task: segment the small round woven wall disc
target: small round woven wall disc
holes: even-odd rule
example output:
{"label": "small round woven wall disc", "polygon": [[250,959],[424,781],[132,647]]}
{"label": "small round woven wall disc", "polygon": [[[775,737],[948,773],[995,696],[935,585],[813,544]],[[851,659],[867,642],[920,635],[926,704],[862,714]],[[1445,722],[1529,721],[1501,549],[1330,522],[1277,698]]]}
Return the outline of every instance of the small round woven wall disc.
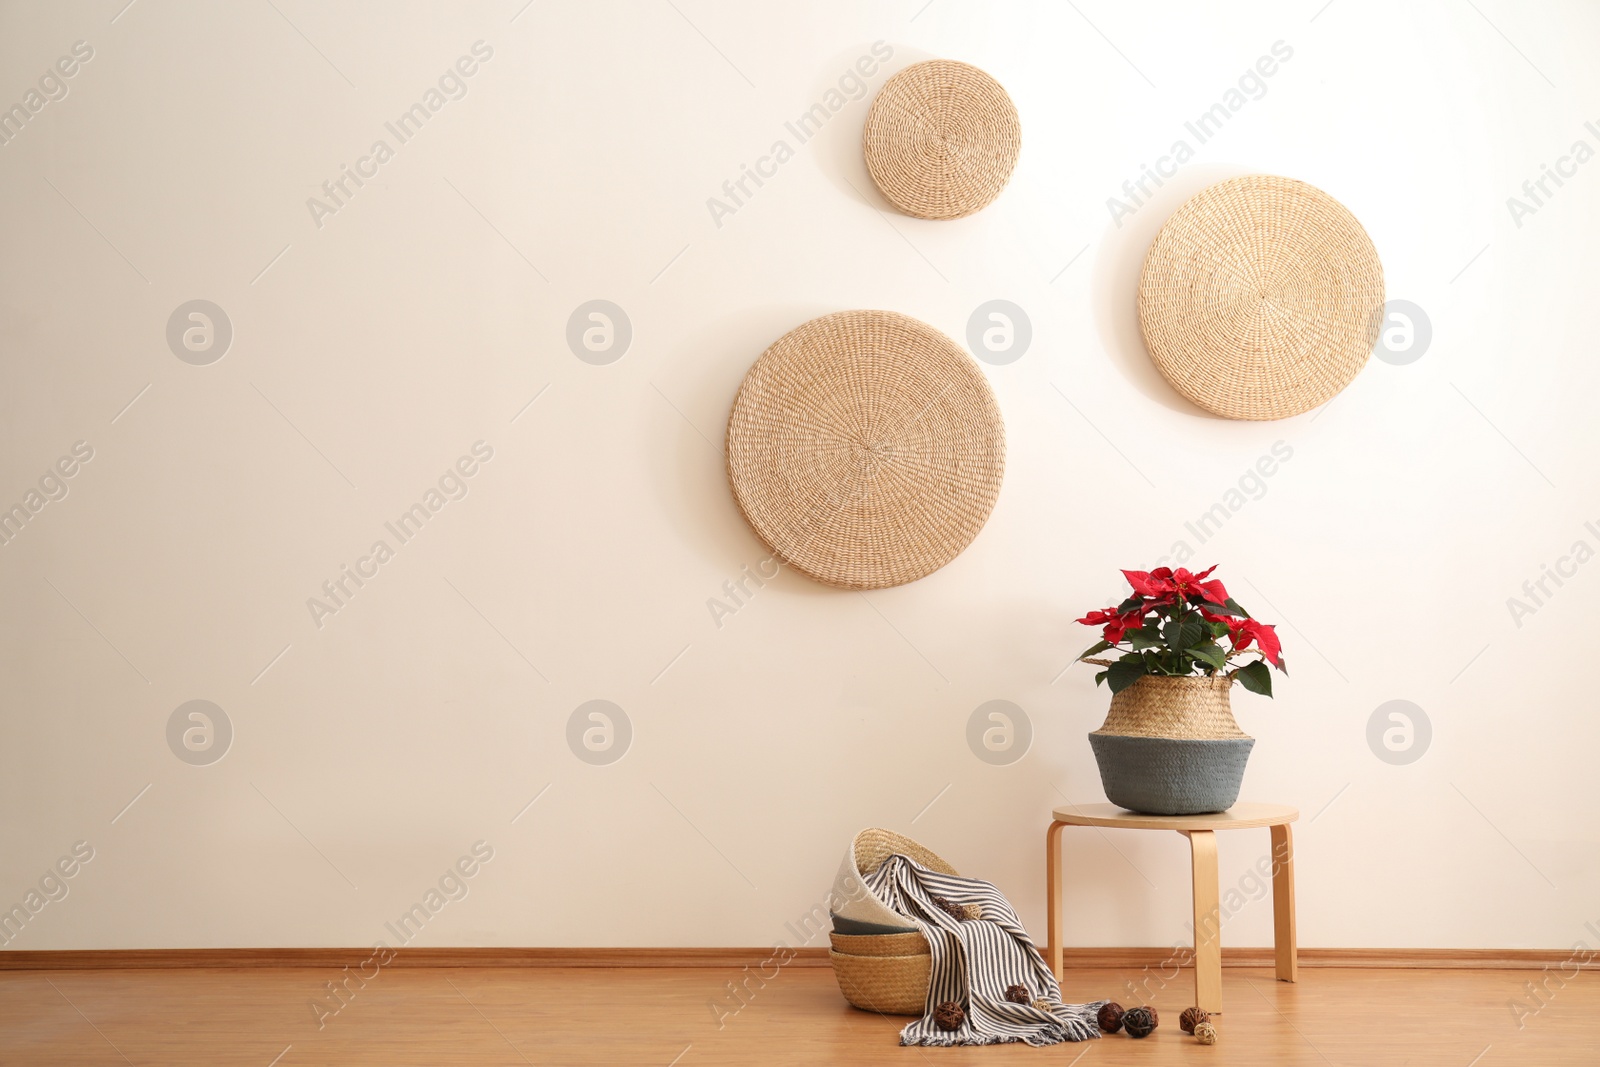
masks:
{"label": "small round woven wall disc", "polygon": [[1357,219],[1334,198],[1305,182],[1274,176],[1248,176],[1215,183],[1186,202],[1163,225],[1146,256],[1139,284],[1138,311],[1145,344],[1158,370],[1177,391],[1207,411],[1231,419],[1272,420],[1299,414],[1326,402],[1348,385],[1368,361],[1381,326],[1384,286],[1382,267],[1374,245]]}
{"label": "small round woven wall disc", "polygon": [[952,60],[928,60],[903,69],[887,81],[871,105],[865,123],[863,143],[866,166],[882,194],[905,214],[926,219],[953,219],[971,214],[990,204],[1005,187],[1017,162],[1021,143],[1020,121],[1013,102],[998,82],[978,68]]}
{"label": "small round woven wall disc", "polygon": [[987,381],[973,360],[946,335],[915,319],[888,311],[856,310],[821,316],[785,334],[755,361],[738,391],[727,430],[727,466],[733,494],[746,519],[782,562],[826,584],[862,590],[892,586],[920,579],[956,557],[981,530],[997,498],[1004,470],[1004,423]]}

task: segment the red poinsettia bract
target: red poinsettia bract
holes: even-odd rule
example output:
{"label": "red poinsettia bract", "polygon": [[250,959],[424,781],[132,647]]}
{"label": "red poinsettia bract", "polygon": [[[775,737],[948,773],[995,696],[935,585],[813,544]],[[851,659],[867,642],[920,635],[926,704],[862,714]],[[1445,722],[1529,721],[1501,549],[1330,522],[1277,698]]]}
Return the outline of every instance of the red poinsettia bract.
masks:
{"label": "red poinsettia bract", "polygon": [[[1094,660],[1108,668],[1096,677],[1097,682],[1108,679],[1114,693],[1147,674],[1169,676],[1224,673],[1256,692],[1272,695],[1268,665],[1284,671],[1280,640],[1273,625],[1258,622],[1232,598],[1220,580],[1209,580],[1215,565],[1195,574],[1184,568],[1159,567],[1149,571],[1122,570],[1133,594],[1121,604],[1094,611],[1077,620],[1081,624],[1102,627],[1102,640],[1083,654],[1083,659],[1111,649],[1122,654],[1118,661]],[[1261,658],[1229,669],[1232,660],[1251,650]],[[1228,648],[1218,643],[1227,637]]]}

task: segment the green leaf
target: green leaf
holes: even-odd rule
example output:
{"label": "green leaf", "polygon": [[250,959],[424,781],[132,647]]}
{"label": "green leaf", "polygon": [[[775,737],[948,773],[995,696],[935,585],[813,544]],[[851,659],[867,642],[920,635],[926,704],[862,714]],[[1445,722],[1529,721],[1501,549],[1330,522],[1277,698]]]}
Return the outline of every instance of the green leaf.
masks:
{"label": "green leaf", "polygon": [[1153,626],[1129,632],[1127,636],[1134,650],[1143,650],[1160,646],[1160,639],[1159,630]]}
{"label": "green leaf", "polygon": [[1248,691],[1272,697],[1272,686],[1270,669],[1264,661],[1257,660],[1239,669],[1236,676],[1239,681]]}
{"label": "green leaf", "polygon": [[1162,629],[1162,635],[1167,645],[1172,651],[1181,655],[1191,646],[1198,643],[1204,634],[1204,621],[1197,612],[1191,612],[1168,621]]}
{"label": "green leaf", "polygon": [[1101,670],[1095,674],[1094,678],[1095,684],[1097,687],[1105,681],[1109,673],[1109,670]]}
{"label": "green leaf", "polygon": [[1109,649],[1111,646],[1109,642],[1102,640],[1097,642],[1084,651],[1077,659],[1081,661],[1087,657]]}
{"label": "green leaf", "polygon": [[1205,663],[1217,670],[1225,669],[1226,659],[1223,649],[1214,643],[1207,641],[1187,649],[1187,654],[1195,659]]}
{"label": "green leaf", "polygon": [[1191,663],[1184,657],[1169,650],[1164,650],[1159,653],[1152,651],[1146,652],[1147,673],[1171,676],[1183,676],[1191,673],[1192,669]]}
{"label": "green leaf", "polygon": [[1250,614],[1238,604],[1231,596],[1224,605],[1218,605],[1207,602],[1206,608],[1214,614],[1223,615],[1229,615],[1244,618],[1251,618]]}
{"label": "green leaf", "polygon": [[1118,614],[1123,614],[1143,605],[1143,598],[1136,596],[1132,596],[1122,602],[1116,609]]}
{"label": "green leaf", "polygon": [[1107,670],[1107,684],[1113,695],[1127,688],[1149,673],[1142,656],[1130,655],[1118,661]]}
{"label": "green leaf", "polygon": [[1208,621],[1206,624],[1213,637],[1220,637],[1227,636],[1230,632],[1229,628],[1225,622],[1212,622]]}

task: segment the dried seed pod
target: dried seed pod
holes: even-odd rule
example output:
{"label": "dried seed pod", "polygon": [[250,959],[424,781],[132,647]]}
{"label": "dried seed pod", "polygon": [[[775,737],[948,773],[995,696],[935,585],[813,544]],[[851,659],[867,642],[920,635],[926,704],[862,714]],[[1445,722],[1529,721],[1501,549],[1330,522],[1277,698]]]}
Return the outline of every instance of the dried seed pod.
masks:
{"label": "dried seed pod", "polygon": [[966,1014],[960,1005],[953,1001],[946,1001],[938,1005],[934,1012],[934,1020],[937,1027],[945,1031],[955,1031],[961,1028],[965,1020]]}
{"label": "dried seed pod", "polygon": [[1183,1011],[1179,1020],[1180,1029],[1187,1034],[1193,1034],[1197,1025],[1208,1021],[1210,1016],[1207,1011],[1198,1007],[1190,1007]]}
{"label": "dried seed pod", "polygon": [[1007,987],[1004,994],[1006,1000],[1020,1004],[1029,1004],[1032,998],[1027,988],[1019,984],[1012,984]]}
{"label": "dried seed pod", "polygon": [[1212,1045],[1217,1043],[1218,1039],[1217,1031],[1210,1022],[1201,1022],[1196,1025],[1194,1035],[1199,1043],[1203,1045]]}
{"label": "dried seed pod", "polygon": [[1154,1010],[1146,1006],[1141,1006],[1126,1010],[1122,1019],[1123,1027],[1132,1038],[1144,1038],[1154,1031],[1158,1025],[1158,1018]]}
{"label": "dried seed pod", "polygon": [[1103,1033],[1113,1034],[1118,1032],[1122,1029],[1124,1014],[1124,1009],[1118,1004],[1114,1002],[1107,1002],[1098,1009],[1097,1020],[1099,1027]]}

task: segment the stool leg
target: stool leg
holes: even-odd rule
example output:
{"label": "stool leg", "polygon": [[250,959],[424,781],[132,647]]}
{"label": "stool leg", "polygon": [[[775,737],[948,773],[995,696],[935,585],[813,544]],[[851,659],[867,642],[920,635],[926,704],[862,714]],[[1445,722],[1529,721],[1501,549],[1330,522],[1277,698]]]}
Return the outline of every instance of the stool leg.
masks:
{"label": "stool leg", "polygon": [[1047,929],[1050,967],[1059,984],[1063,977],[1064,947],[1064,919],[1061,906],[1060,841],[1061,833],[1068,824],[1054,821],[1047,832]]}
{"label": "stool leg", "polygon": [[1281,981],[1296,982],[1298,973],[1292,832],[1289,824],[1270,826],[1273,860],[1273,881],[1276,976]]}
{"label": "stool leg", "polygon": [[1218,856],[1215,832],[1207,830],[1188,831],[1192,856],[1194,933],[1195,939],[1195,1005],[1209,1012],[1221,1013],[1221,994],[1220,917]]}

